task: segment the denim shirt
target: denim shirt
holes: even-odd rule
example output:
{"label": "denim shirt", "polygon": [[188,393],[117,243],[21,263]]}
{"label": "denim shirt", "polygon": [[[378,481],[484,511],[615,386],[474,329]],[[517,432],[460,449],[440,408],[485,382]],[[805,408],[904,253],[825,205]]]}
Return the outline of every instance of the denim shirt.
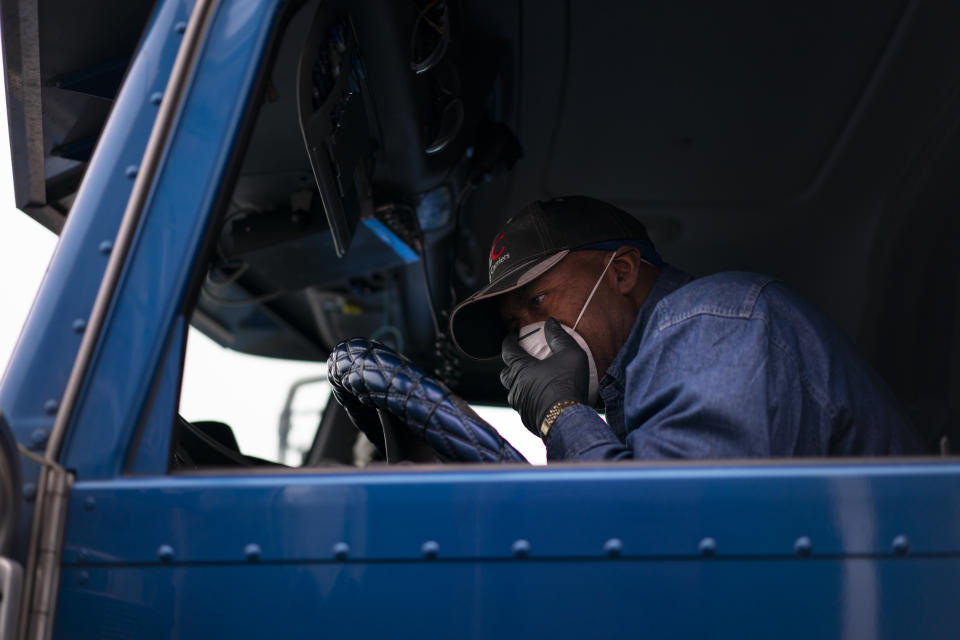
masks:
{"label": "denim shirt", "polygon": [[600,382],[600,395],[606,407],[606,422],[590,407],[578,404],[562,412],[546,439],[548,459],[587,460],[807,456],[904,455],[925,453],[919,438],[912,430],[885,384],[857,354],[851,342],[826,317],[770,277],[733,271],[697,279],[666,265],[643,302],[629,336]]}

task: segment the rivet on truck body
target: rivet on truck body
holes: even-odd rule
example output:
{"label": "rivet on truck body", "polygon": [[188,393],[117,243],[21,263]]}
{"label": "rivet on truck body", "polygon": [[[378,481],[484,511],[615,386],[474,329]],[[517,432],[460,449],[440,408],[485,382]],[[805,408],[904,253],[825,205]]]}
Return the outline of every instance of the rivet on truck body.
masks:
{"label": "rivet on truck body", "polygon": [[162,101],[162,93],[158,92],[154,92],[150,97],[150,102],[155,105],[159,105]]}
{"label": "rivet on truck body", "polygon": [[186,28],[188,23],[180,21],[182,22],[177,22],[174,27],[176,33],[181,34],[185,33]]}
{"label": "rivet on truck body", "polygon": [[611,538],[604,543],[604,552],[610,557],[615,557],[619,556],[623,548],[623,544],[621,540],[617,538]]}
{"label": "rivet on truck body", "polygon": [[49,435],[49,430],[45,428],[36,428],[31,431],[29,438],[31,448],[36,450],[41,449],[46,445]]}
{"label": "rivet on truck body", "polygon": [[423,543],[421,550],[425,558],[430,559],[436,558],[439,552],[439,545],[436,541],[430,540]]}
{"label": "rivet on truck body", "polygon": [[93,511],[96,506],[96,499],[92,496],[87,496],[84,501],[84,507],[86,511]]}
{"label": "rivet on truck body", "polygon": [[525,557],[529,554],[531,547],[529,541],[522,539],[518,539],[511,545],[511,550],[515,557],[521,558]]}
{"label": "rivet on truck body", "polygon": [[22,489],[23,499],[28,502],[32,502],[36,499],[37,488],[36,484],[32,483],[25,483]]}
{"label": "rivet on truck body", "polygon": [[336,559],[341,561],[345,560],[349,556],[350,548],[348,544],[344,542],[339,542],[334,544],[332,550],[333,554]]}
{"label": "rivet on truck body", "polygon": [[804,556],[808,556],[812,551],[812,542],[810,538],[806,536],[801,536],[795,541],[794,548],[797,555]]}
{"label": "rivet on truck body", "polygon": [[88,584],[89,578],[89,573],[86,571],[80,571],[77,575],[76,580],[77,584],[82,585]]}
{"label": "rivet on truck body", "polygon": [[131,179],[136,177],[139,168],[135,165],[130,165],[125,169],[125,173],[126,177]]}
{"label": "rivet on truck body", "polygon": [[717,546],[716,540],[711,537],[705,537],[699,542],[698,549],[701,555],[707,557],[711,557],[716,554]]}
{"label": "rivet on truck body", "polygon": [[901,534],[893,538],[892,547],[894,552],[898,555],[906,555],[909,551],[909,540],[905,535]]}
{"label": "rivet on truck body", "polygon": [[55,415],[59,407],[59,402],[55,399],[49,399],[45,401],[43,407],[44,413],[48,415]]}
{"label": "rivet on truck body", "polygon": [[173,560],[174,554],[174,550],[172,546],[165,544],[163,544],[158,547],[157,551],[157,555],[159,559],[163,562],[169,562]]}
{"label": "rivet on truck body", "polygon": [[247,560],[253,562],[259,560],[262,553],[261,547],[255,543],[250,543],[245,546],[244,550],[244,554]]}
{"label": "rivet on truck body", "polygon": [[113,246],[113,242],[110,240],[103,240],[99,245],[98,249],[101,254],[108,255],[111,253]]}
{"label": "rivet on truck body", "polygon": [[77,334],[83,333],[86,327],[86,320],[82,318],[78,318],[73,321],[72,325],[72,329],[74,333],[79,333]]}

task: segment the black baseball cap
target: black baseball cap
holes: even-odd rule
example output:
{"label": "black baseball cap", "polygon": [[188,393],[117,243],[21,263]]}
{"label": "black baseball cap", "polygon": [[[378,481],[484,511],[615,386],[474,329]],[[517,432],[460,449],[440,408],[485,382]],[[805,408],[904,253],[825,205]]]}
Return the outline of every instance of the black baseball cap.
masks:
{"label": "black baseball cap", "polygon": [[456,306],[450,316],[450,331],[454,344],[469,357],[480,360],[498,357],[505,329],[499,313],[497,296],[525,286],[557,264],[572,250],[585,249],[611,250],[624,244],[637,246],[645,260],[659,268],[664,265],[648,236],[645,227],[631,215],[612,205],[586,196],[568,196],[545,201],[535,201],[525,207],[516,215],[507,220],[492,242],[488,263],[489,283]]}

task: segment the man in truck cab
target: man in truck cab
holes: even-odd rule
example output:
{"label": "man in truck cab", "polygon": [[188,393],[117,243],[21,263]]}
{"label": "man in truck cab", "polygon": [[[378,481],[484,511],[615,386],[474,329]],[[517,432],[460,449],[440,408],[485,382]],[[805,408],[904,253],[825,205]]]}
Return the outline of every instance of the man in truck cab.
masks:
{"label": "man in truck cab", "polygon": [[[885,384],[832,322],[771,277],[730,271],[696,279],[662,261],[641,223],[617,207],[591,198],[576,196],[532,203],[506,222],[493,241],[489,263],[489,283],[458,305],[451,316],[451,336],[462,351],[473,358],[503,357],[501,380],[526,427],[544,440],[550,460],[591,460],[804,456],[907,455],[924,453],[924,448]],[[596,410],[602,400],[606,421]]]}

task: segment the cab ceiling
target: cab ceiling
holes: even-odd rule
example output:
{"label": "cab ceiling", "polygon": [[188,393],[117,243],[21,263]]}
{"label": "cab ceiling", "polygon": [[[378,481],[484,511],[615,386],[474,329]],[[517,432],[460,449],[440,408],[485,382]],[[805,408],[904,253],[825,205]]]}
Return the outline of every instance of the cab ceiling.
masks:
{"label": "cab ceiling", "polygon": [[[626,205],[665,202],[726,203],[781,202],[798,197],[811,187],[846,129],[904,12],[901,0],[864,0],[852,2],[598,2],[582,0],[570,2],[566,10],[534,15],[525,31],[524,51],[539,52],[536,59],[527,59],[526,125],[543,140],[548,154],[541,186],[544,193],[565,194],[574,185]],[[554,56],[554,65],[543,64],[542,56]],[[556,114],[546,128],[543,116]]]}

